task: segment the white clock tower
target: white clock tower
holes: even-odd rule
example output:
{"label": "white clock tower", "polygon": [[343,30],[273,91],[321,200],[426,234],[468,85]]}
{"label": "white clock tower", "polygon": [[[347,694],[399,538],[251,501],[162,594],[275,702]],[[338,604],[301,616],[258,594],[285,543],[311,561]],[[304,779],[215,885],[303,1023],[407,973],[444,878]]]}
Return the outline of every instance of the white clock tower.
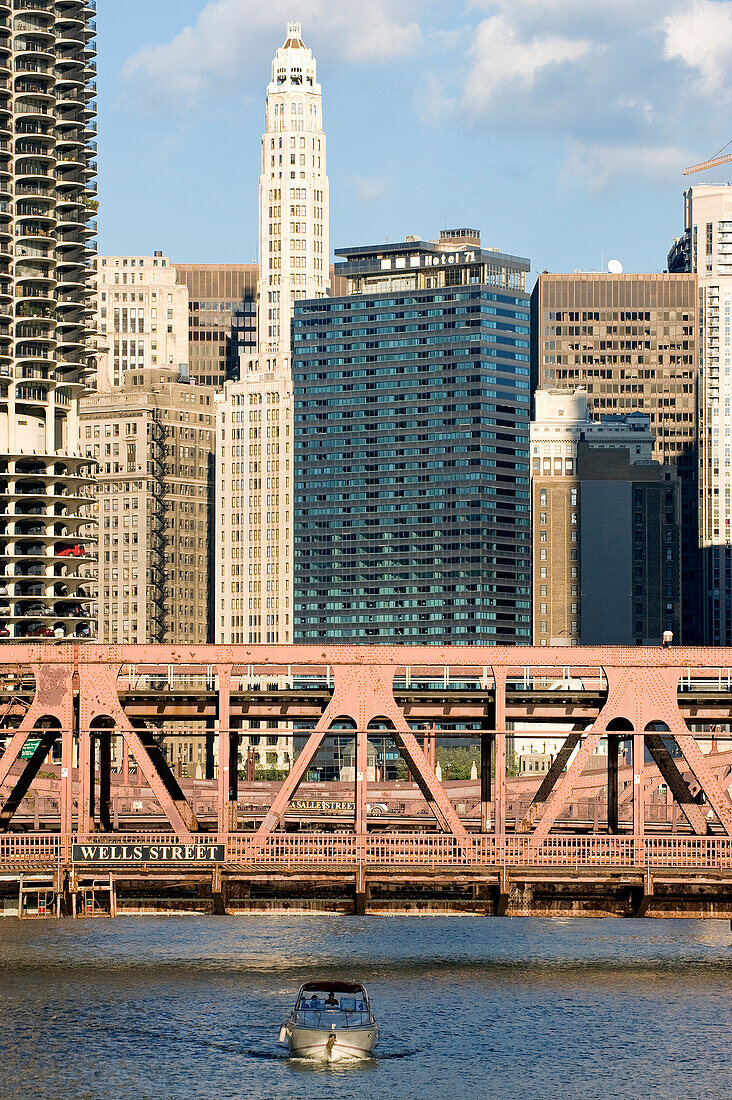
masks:
{"label": "white clock tower", "polygon": [[288,23],[286,39],[274,57],[266,100],[259,197],[258,357],[241,363],[240,381],[227,383],[217,414],[217,480],[216,501],[218,522],[215,593],[215,638],[218,643],[289,643],[293,634],[293,409],[291,363],[291,316],[296,299],[324,297],[329,289],[329,206],[325,137],[322,124],[322,98],[312,51],[303,44],[300,23]]}

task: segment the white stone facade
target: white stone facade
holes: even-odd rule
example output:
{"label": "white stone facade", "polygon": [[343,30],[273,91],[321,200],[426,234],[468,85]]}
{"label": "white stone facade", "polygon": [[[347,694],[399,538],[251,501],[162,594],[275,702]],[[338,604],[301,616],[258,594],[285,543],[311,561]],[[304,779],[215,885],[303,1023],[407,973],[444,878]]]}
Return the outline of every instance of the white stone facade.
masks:
{"label": "white stone facade", "polygon": [[699,341],[701,378],[700,401],[700,523],[701,544],[707,546],[732,544],[732,416],[729,411],[732,398],[732,345],[730,331],[732,303],[732,185],[693,187],[685,194],[687,225],[689,231],[692,269],[697,273],[701,324]]}
{"label": "white stone facade", "polygon": [[96,301],[96,329],[99,348],[96,387],[99,392],[110,392],[113,387],[121,385],[126,371],[162,367],[184,374],[188,371],[189,318],[189,293],[187,287],[178,283],[175,268],[164,255],[157,253],[152,256],[100,256],[97,260]]}
{"label": "white stone facade", "polygon": [[732,637],[732,433],[732,184],[694,186],[685,193],[685,227],[688,238],[690,269],[697,274],[699,306],[699,535],[703,555],[703,601],[705,642],[727,645]]}
{"label": "white stone facade", "polygon": [[580,389],[571,392],[538,389],[535,393],[535,414],[530,426],[531,453],[533,457],[543,456],[543,460],[561,454],[570,458],[573,468],[566,473],[576,474],[577,444],[580,438],[590,442],[594,449],[628,448],[630,464],[653,464],[653,436],[650,429],[648,415],[643,413],[619,414],[605,414],[597,420],[590,420],[587,391]]}
{"label": "white stone facade", "polygon": [[221,643],[289,643],[293,634],[292,582],[293,578],[293,409],[290,336],[290,321],[295,300],[325,296],[329,285],[329,207],[325,136],[322,125],[322,98],[313,55],[302,41],[299,23],[288,23],[286,40],[275,56],[267,92],[259,194],[258,357],[242,362],[239,382],[227,384],[217,410],[217,507],[215,639]]}

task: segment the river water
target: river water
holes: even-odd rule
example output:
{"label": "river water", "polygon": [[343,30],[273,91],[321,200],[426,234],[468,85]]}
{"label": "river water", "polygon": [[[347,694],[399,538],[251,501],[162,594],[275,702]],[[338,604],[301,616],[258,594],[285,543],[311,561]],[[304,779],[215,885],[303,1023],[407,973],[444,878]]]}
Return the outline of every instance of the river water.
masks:
{"label": "river water", "polygon": [[[652,1097],[657,1100],[727,1100],[731,1097],[732,937],[728,922],[448,918],[256,916],[240,917],[122,917],[112,921],[0,921],[0,1100],[179,1100],[276,1100],[376,1100],[437,1097],[557,1100]],[[316,1067],[288,1060],[276,1037],[302,981],[323,976],[359,978],[367,985],[382,1034],[374,1059],[361,1065]]]}

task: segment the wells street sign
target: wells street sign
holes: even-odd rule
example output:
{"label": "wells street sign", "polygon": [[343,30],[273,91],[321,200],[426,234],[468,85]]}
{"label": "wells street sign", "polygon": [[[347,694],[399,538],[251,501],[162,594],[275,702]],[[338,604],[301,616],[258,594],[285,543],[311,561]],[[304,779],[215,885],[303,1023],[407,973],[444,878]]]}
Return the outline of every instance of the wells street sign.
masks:
{"label": "wells street sign", "polygon": [[72,844],[72,861],[82,863],[169,863],[188,864],[224,862],[226,854],[225,845],[204,843],[186,844],[140,844],[121,843],[117,844]]}
{"label": "wells street sign", "polygon": [[20,753],[20,758],[24,760],[30,760],[33,756],[40,743],[40,738],[32,738],[25,741]]}

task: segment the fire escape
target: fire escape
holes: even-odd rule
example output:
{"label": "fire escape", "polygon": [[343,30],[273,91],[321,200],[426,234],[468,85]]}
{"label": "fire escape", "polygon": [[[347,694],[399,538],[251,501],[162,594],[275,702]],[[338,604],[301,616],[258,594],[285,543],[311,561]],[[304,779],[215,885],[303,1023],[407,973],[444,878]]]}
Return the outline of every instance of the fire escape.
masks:
{"label": "fire escape", "polygon": [[146,581],[148,616],[148,640],[152,643],[164,643],[169,626],[168,620],[169,610],[166,599],[168,593],[167,582],[168,578],[167,541],[169,502],[167,498],[167,440],[170,434],[169,429],[162,421],[160,411],[156,409],[152,411],[148,458],[149,512],[148,527],[149,549],[147,557],[147,576]]}

